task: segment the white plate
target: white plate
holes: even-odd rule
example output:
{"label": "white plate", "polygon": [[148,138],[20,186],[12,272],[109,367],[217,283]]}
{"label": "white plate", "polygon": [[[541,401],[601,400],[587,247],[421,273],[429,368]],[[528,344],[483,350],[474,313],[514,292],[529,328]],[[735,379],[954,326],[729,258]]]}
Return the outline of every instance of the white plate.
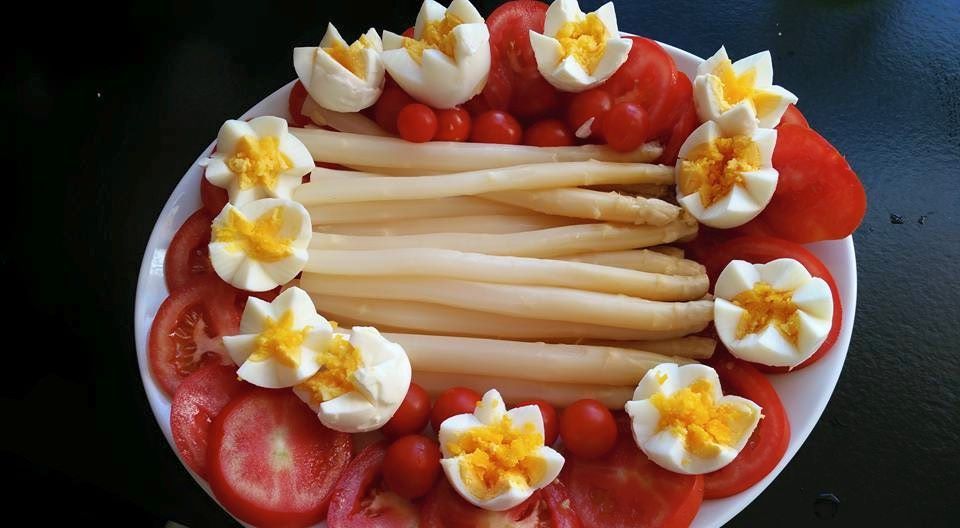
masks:
{"label": "white plate", "polygon": [[[852,237],[843,240],[817,243],[808,246],[830,270],[839,288],[844,317],[838,340],[832,350],[821,360],[811,366],[788,375],[769,376],[788,413],[791,427],[791,438],[786,454],[774,470],[750,489],[729,498],[704,502],[693,524],[697,528],[715,527],[724,524],[742,510],[766,488],[793,457],[818,421],[834,389],[845,359],[851,336],[856,305],[856,267]],[[155,383],[149,371],[146,346],[148,333],[156,311],[167,295],[163,272],[165,251],[179,226],[201,206],[199,191],[202,169],[194,162],[172,193],[161,213],[147,244],[139,276],[134,314],[136,346],[141,377],[151,408],[164,435],[174,451],[169,421],[170,403]],[[288,116],[287,101],[293,81],[266,98],[245,113],[243,119],[264,115]],[[692,78],[701,59],[691,54],[664,44],[680,70]],[[213,146],[212,142],[196,161],[210,155]],[[203,481],[191,472],[195,479],[209,494],[210,490]]]}

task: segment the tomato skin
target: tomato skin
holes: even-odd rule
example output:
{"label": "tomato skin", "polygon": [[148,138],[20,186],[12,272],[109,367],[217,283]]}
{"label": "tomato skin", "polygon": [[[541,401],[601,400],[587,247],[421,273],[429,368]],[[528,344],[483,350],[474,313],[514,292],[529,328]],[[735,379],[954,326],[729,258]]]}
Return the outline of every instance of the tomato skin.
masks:
{"label": "tomato skin", "polygon": [[469,138],[472,122],[470,115],[465,109],[458,107],[439,110],[436,112],[437,122],[437,131],[434,139],[438,141],[465,141]]}
{"label": "tomato skin", "polygon": [[561,96],[557,89],[542,77],[538,75],[520,82],[516,82],[512,88],[511,99],[509,110],[512,114],[527,122],[554,114],[561,101]]}
{"label": "tomato skin", "polygon": [[249,389],[249,385],[237,379],[236,367],[212,363],[202,367],[183,380],[175,392],[171,403],[170,420],[173,439],[177,449],[186,465],[202,478],[206,478],[206,457],[208,433],[211,422],[233,397]]}
{"label": "tomato skin", "polygon": [[209,259],[208,246],[210,242],[212,218],[205,210],[201,209],[191,215],[178,230],[172,239],[164,258],[164,276],[168,291],[172,292],[181,289],[198,278],[218,278]]}
{"label": "tomato skin", "polygon": [[398,114],[396,127],[401,137],[406,140],[412,142],[421,143],[429,141],[436,135],[438,126],[437,117],[433,110],[429,106],[419,103],[413,103],[405,106]]}
{"label": "tomato skin", "polygon": [[811,128],[806,118],[796,106],[792,104],[787,106],[786,110],[777,126],[778,129],[782,125],[795,125],[807,128]]}
{"label": "tomato skin", "polygon": [[380,430],[387,438],[396,438],[421,432],[429,424],[431,408],[429,395],[423,388],[415,383],[411,383],[406,395],[399,408],[391,418]]}
{"label": "tomato skin", "polygon": [[558,416],[554,406],[544,400],[537,399],[519,403],[513,408],[531,405],[536,405],[540,409],[543,420],[544,428],[544,442],[546,446],[550,446],[555,443],[559,435]]}
{"label": "tomato skin", "polygon": [[569,146],[574,144],[573,135],[567,128],[564,122],[558,119],[548,119],[539,121],[528,128],[524,131],[524,144],[528,145],[544,147],[563,146]]}
{"label": "tomato skin", "polygon": [[441,423],[452,416],[474,412],[477,403],[481,400],[481,396],[476,392],[470,389],[462,387],[454,387],[447,390],[440,394],[434,404],[431,414],[431,424],[435,432],[439,432]]}
{"label": "tomato skin", "polygon": [[604,117],[602,127],[604,137],[608,145],[615,150],[622,152],[629,152],[638,148],[647,140],[649,124],[646,111],[638,105],[626,102],[622,102],[614,104]]}
{"label": "tomato skin", "polygon": [[591,399],[583,399],[575,402],[561,412],[559,433],[565,447],[570,452],[584,459],[593,459],[601,457],[609,452],[617,443],[617,425],[612,413],[599,401]]}
{"label": "tomato skin", "polygon": [[398,116],[402,109],[408,105],[415,102],[412,97],[397,86],[386,86],[377,101],[373,106],[374,119],[380,127],[389,132],[395,134],[398,132],[397,127]]}
{"label": "tomato skin", "polygon": [[409,435],[400,438],[393,442],[387,449],[383,470],[384,481],[389,488],[400,496],[409,499],[419,498],[427,494],[432,488],[440,473],[441,468],[440,463],[441,453],[437,442],[421,435]]}
{"label": "tomato skin", "polygon": [[648,112],[651,133],[654,138],[670,127],[669,117],[674,110],[671,106],[671,90],[676,82],[676,66],[672,59],[659,44],[649,39],[638,37],[626,37],[633,41],[627,60],[602,86],[611,96],[614,102],[631,102],[644,108]]}
{"label": "tomato skin", "polygon": [[603,118],[613,105],[612,97],[604,88],[594,88],[577,94],[573,96],[568,107],[566,119],[570,129],[575,132],[590,119],[594,119],[590,129],[592,136],[602,136],[602,130]]}
{"label": "tomato skin", "polygon": [[705,362],[717,370],[725,394],[735,394],[751,400],[761,406],[763,417],[743,450],[731,463],[719,470],[705,475],[705,488],[704,497],[710,499],[727,497],[744,491],[764,478],[779,462],[788,447],[791,434],[789,420],[775,389],[764,376],[747,362],[732,357],[721,345],[716,354]]}
{"label": "tomato skin", "polygon": [[692,103],[686,106],[679,118],[672,128],[665,144],[664,150],[659,160],[659,163],[674,165],[677,161],[680,148],[687,138],[699,125],[699,121],[695,107]]}
{"label": "tomato skin", "polygon": [[540,490],[541,495],[547,506],[550,514],[550,528],[581,528],[583,525],[579,516],[572,507],[568,490],[560,479],[557,479],[549,485]]}
{"label": "tomato skin", "polygon": [[511,509],[501,512],[487,511],[472,505],[460,497],[445,478],[441,478],[422,503],[420,522],[420,528],[474,528],[483,527],[578,528],[582,526],[576,513],[569,505],[569,497],[564,487],[556,481],[543,489],[535,491],[527,500]]}
{"label": "tomato skin", "polygon": [[227,190],[216,186],[209,182],[205,176],[201,176],[201,183],[200,192],[203,208],[211,218],[219,214],[228,202],[229,198]]}
{"label": "tomato skin", "polygon": [[327,518],[329,528],[416,528],[418,512],[414,505],[390,491],[380,489],[380,483],[387,449],[384,442],[378,442],[368,446],[353,458],[340,476],[332,493]]}
{"label": "tomato skin", "polygon": [[507,144],[520,144],[522,137],[522,128],[519,122],[512,116],[506,112],[495,110],[490,110],[475,117],[470,139],[473,142]]}
{"label": "tomato skin", "polygon": [[302,127],[312,122],[311,119],[302,113],[302,107],[309,95],[305,87],[301,81],[297,80],[291,90],[288,100],[288,110],[291,117],[290,124],[295,127]]}

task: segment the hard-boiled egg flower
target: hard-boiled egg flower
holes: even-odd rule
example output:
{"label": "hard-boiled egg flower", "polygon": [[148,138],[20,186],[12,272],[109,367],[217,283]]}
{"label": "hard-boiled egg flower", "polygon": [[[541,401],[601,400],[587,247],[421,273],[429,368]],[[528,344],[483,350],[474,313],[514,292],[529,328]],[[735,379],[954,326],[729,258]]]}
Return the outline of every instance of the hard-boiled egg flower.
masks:
{"label": "hard-boiled egg flower", "polygon": [[316,374],[294,388],[294,392],[316,412],[320,420],[325,426],[338,431],[352,433],[371,431],[382,427],[395,413],[404,399],[410,384],[412,373],[410,362],[402,346],[386,339],[374,327],[353,327],[349,336],[341,333],[335,334],[331,344],[318,358],[321,368]]}
{"label": "hard-boiled egg flower", "polygon": [[251,291],[267,291],[288,282],[301,272],[308,257],[307,247],[312,236],[310,215],[302,205],[294,201],[268,198],[247,203],[238,208],[228,203],[213,221],[209,254],[213,268],[224,281],[238,288]]}
{"label": "hard-boiled egg flower", "polygon": [[716,282],[714,312],[715,325],[719,337],[731,354],[745,360],[772,366],[796,366],[812,356],[823,343],[831,329],[834,306],[830,287],[823,279],[815,277],[798,261],[784,257],[765,264],[753,264],[740,260],[734,260],[723,270]]}
{"label": "hard-boiled egg flower", "polygon": [[488,29],[477,9],[467,0],[453,0],[447,9],[433,0],[425,0],[417,17],[414,29],[414,38],[407,38],[385,30],[383,36],[383,62],[391,77],[408,93],[416,99],[435,108],[450,108],[467,101],[483,89],[489,73],[491,61]]}
{"label": "hard-boiled egg flower", "polygon": [[722,394],[717,372],[709,366],[697,364],[683,365],[664,363],[648,371],[638,384],[632,399],[626,403],[625,409],[630,418],[633,438],[642,451],[656,464],[670,471],[685,474],[701,474],[715,471],[729,464],[744,447],[761,418],[761,408],[755,403],[742,397]]}
{"label": "hard-boiled egg flower", "polygon": [[530,30],[529,35],[539,71],[548,82],[560,90],[570,92],[580,92],[598,85],[608,79],[626,61],[632,44],[632,40],[620,37],[613,2],[608,2],[592,13],[586,14],[581,11],[577,0],[555,0],[547,9],[543,34]]}
{"label": "hard-boiled egg flower", "polygon": [[224,346],[235,363],[241,367],[236,371],[239,377],[257,386],[268,388],[290,387],[307,379],[320,369],[319,354],[328,348],[333,332],[330,323],[317,313],[309,295],[301,289],[294,287],[283,292],[270,303],[252,296],[248,300],[240,322],[239,335],[223,337]]}
{"label": "hard-boiled egg flower", "polygon": [[778,181],[778,171],[772,167],[772,156],[778,133],[773,129],[758,128],[752,105],[740,103],[715,121],[707,121],[693,131],[680,148],[676,165],[677,201],[693,216],[702,223],[711,227],[724,229],[740,226],[757,216],[770,202]]}
{"label": "hard-boiled egg flower", "polygon": [[542,414],[537,406],[523,406],[507,411],[498,390],[489,390],[477,405],[474,413],[457,415],[447,419],[440,425],[439,440],[442,456],[441,465],[451,485],[467,501],[481,508],[493,511],[503,511],[518,505],[532,495],[534,491],[548,485],[556,478],[563,466],[564,458],[552,448],[545,446]]}
{"label": "hard-boiled egg flower", "polygon": [[238,206],[262,198],[268,197],[289,199],[294,188],[301,184],[303,176],[309,173],[315,166],[311,155],[301,141],[289,133],[287,122],[283,119],[271,116],[262,116],[249,121],[229,120],[222,125],[218,134],[216,152],[201,163],[205,166],[205,176],[209,182],[228,191],[229,203]]}
{"label": "hard-boiled egg flower", "polygon": [[381,54],[383,49],[381,39],[374,29],[370,29],[349,46],[332,23],[328,23],[327,30],[318,47],[299,47],[294,49],[293,56],[294,67],[301,82],[312,99],[322,107],[339,112],[357,112],[374,104],[382,93],[385,75]]}
{"label": "hard-boiled egg flower", "polygon": [[694,99],[698,115],[701,121],[716,120],[739,103],[746,102],[753,106],[761,127],[770,128],[775,127],[779,122],[788,105],[796,103],[798,99],[794,94],[779,86],[773,85],[773,70],[770,52],[764,51],[739,60],[735,64],[731,62],[723,46],[719,51],[699,66],[694,81]]}

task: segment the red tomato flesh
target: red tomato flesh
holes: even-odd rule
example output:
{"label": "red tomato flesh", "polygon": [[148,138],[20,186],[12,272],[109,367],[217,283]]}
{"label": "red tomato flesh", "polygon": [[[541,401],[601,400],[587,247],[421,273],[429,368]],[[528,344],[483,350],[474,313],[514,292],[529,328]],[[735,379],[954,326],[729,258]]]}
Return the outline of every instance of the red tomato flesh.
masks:
{"label": "red tomato flesh", "polygon": [[558,119],[548,119],[536,122],[524,131],[523,140],[523,144],[544,147],[569,146],[574,144],[573,134],[568,130],[564,122]]}
{"label": "red tomato flesh", "polygon": [[201,185],[200,192],[203,208],[207,213],[211,219],[220,213],[229,200],[229,196],[227,190],[216,186],[209,182],[205,176],[201,176]]}
{"label": "red tomato flesh", "polygon": [[381,479],[386,452],[386,445],[382,442],[369,445],[352,460],[340,476],[332,493],[327,518],[329,528],[415,528],[418,523],[418,511],[412,503],[381,486]]}
{"label": "red tomato flesh", "polygon": [[648,115],[652,136],[656,137],[673,125],[669,119],[674,109],[671,105],[671,90],[676,82],[676,66],[672,59],[660,45],[653,41],[642,37],[629,37],[633,42],[627,60],[602,86],[611,96],[614,102],[628,102],[636,104],[644,108]]}
{"label": "red tomato flesh", "polygon": [[445,478],[442,478],[424,500],[421,509],[420,528],[477,528],[481,527],[498,528],[579,528],[581,524],[575,510],[569,507],[569,499],[564,488],[560,487],[545,493],[546,489],[534,492],[528,499],[516,507],[500,512],[488,511],[472,505],[458,495]]}
{"label": "red tomato flesh", "polygon": [[291,117],[290,124],[296,127],[302,127],[312,122],[310,118],[302,113],[302,107],[309,95],[304,85],[298,79],[295,83],[291,90],[288,101],[288,110]]}
{"label": "red tomato flesh", "polygon": [[219,279],[210,262],[208,248],[210,242],[212,217],[205,210],[201,209],[192,214],[176,232],[164,257],[164,276],[168,291],[172,292],[181,289],[198,278],[214,278]]}
{"label": "red tomato flesh", "polygon": [[787,106],[786,110],[777,126],[778,128],[782,125],[797,125],[806,128],[811,128],[806,118],[795,105],[792,104]]}
{"label": "red tomato flesh", "polygon": [[495,110],[491,110],[478,115],[474,119],[470,138],[471,142],[509,144],[519,144],[522,139],[523,130],[519,122],[512,116],[506,112]]}

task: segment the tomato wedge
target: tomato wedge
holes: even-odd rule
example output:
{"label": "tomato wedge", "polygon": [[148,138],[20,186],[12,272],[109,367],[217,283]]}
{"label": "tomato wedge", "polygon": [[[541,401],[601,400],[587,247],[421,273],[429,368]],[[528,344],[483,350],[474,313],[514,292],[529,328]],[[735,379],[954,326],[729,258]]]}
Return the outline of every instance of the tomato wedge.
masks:
{"label": "tomato wedge", "polygon": [[170,419],[173,439],[181,458],[187,466],[201,477],[206,478],[206,457],[208,433],[211,422],[233,397],[248,389],[248,385],[238,380],[235,367],[215,363],[204,366],[185,379],[180,385],[175,393],[171,404]]}
{"label": "tomato wedge", "polygon": [[220,336],[235,334],[239,326],[240,313],[235,302],[235,291],[217,278],[193,280],[186,286],[173,292],[160,306],[154,319],[148,339],[148,353],[151,372],[159,386],[168,396],[174,394],[183,379],[207,363],[233,364],[225,351]]}
{"label": "tomato wedge", "polygon": [[302,113],[302,108],[308,96],[308,92],[302,82],[298,80],[292,88],[288,100],[288,110],[291,117],[290,124],[296,127],[302,127],[312,122],[311,119]]}
{"label": "tomato wedge", "polygon": [[792,104],[787,106],[786,110],[777,126],[778,128],[782,125],[797,125],[806,128],[811,128],[805,117],[795,105]]}
{"label": "tomato wedge", "polygon": [[418,510],[411,502],[382,487],[381,480],[386,448],[385,442],[378,442],[368,446],[355,457],[342,473],[332,493],[327,520],[329,528],[397,528],[416,527],[418,523]]}
{"label": "tomato wedge", "polygon": [[671,94],[673,86],[677,81],[677,70],[673,60],[660,45],[653,41],[642,37],[629,37],[633,42],[627,60],[602,86],[612,96],[614,104],[618,102],[629,102],[640,105],[647,111],[649,118],[651,137],[657,137],[669,129],[672,124],[670,118],[675,109],[671,104],[672,100]]}
{"label": "tomato wedge", "polygon": [[744,491],[764,478],[778,463],[786,451],[790,438],[790,426],[786,412],[774,388],[765,377],[748,363],[732,357],[720,344],[717,354],[706,362],[717,370],[724,393],[738,395],[751,400],[761,406],[763,417],[745,447],[731,463],[718,471],[705,475],[704,498],[711,499],[727,497]]}
{"label": "tomato wedge", "polygon": [[630,528],[659,527],[676,528],[688,526],[696,515],[703,497],[704,480],[702,475],[691,476],[674,473],[660,467],[648,459],[632,440],[627,420],[621,418],[618,422],[619,436],[618,443],[612,452],[600,459],[586,460],[568,454],[561,478],[569,490],[572,505],[585,526],[611,528]]}
{"label": "tomato wedge", "polygon": [[425,498],[421,509],[420,528],[475,528],[480,527],[513,528],[579,528],[581,524],[580,519],[572,508],[565,488],[556,482],[537,492],[518,506],[502,512],[487,511],[472,505],[459,496],[444,477],[442,478]]}
{"label": "tomato wedge", "polygon": [[348,434],[332,431],[321,424],[314,413],[290,390],[254,389],[236,397],[224,408],[211,425],[207,453],[209,483],[216,498],[237,518],[260,527],[295,527],[308,526],[324,519],[333,488],[351,456],[351,440]]}
{"label": "tomato wedge", "polygon": [[192,214],[176,232],[165,255],[164,262],[164,276],[168,290],[172,292],[180,289],[199,278],[217,277],[209,258],[208,246],[210,242],[212,217],[205,210],[201,209]]}
{"label": "tomato wedge", "polygon": [[227,190],[216,186],[209,182],[205,176],[201,176],[201,186],[200,190],[201,200],[204,209],[211,219],[220,213],[229,200],[229,198]]}

